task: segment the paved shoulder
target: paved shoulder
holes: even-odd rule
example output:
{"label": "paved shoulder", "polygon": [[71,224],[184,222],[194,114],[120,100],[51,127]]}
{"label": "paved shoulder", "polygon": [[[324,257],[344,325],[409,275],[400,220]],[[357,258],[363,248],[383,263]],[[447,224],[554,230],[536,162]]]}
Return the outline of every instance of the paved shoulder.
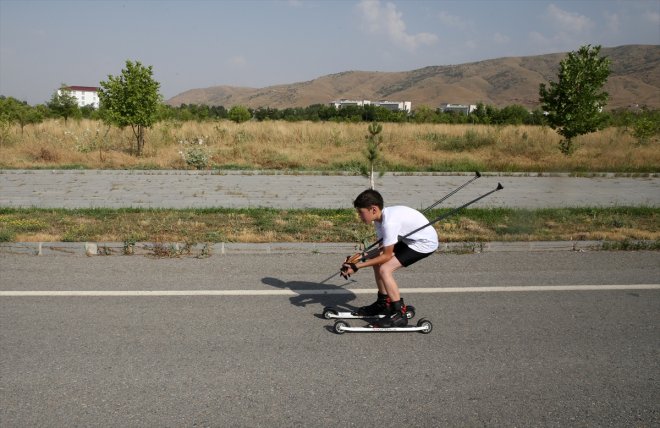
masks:
{"label": "paved shoulder", "polygon": [[[268,175],[256,173],[176,171],[142,171],[86,170],[80,171],[6,170],[0,172],[0,207],[82,208],[97,207],[193,208],[212,207],[240,208],[255,207],[269,207],[281,209],[318,208],[350,208],[353,196],[369,184],[364,177],[345,175]],[[477,206],[527,208],[595,206],[660,205],[660,178],[601,177],[591,178],[560,176],[499,176],[492,173],[484,176],[445,202],[443,207],[456,207],[495,188],[500,181],[505,189],[479,202]],[[406,175],[386,174],[377,180],[377,189],[382,192],[388,204],[402,204],[418,208],[426,207],[463,184],[470,179],[469,175]]]}

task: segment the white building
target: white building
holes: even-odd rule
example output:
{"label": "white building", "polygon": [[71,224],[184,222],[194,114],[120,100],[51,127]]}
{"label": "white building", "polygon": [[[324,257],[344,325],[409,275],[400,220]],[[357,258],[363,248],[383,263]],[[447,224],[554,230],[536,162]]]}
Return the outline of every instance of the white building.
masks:
{"label": "white building", "polygon": [[412,109],[412,105],[411,101],[404,101],[400,102],[392,101],[379,101],[375,103],[378,106],[394,111],[404,111],[409,114],[411,113]]}
{"label": "white building", "polygon": [[409,114],[411,113],[412,109],[412,105],[411,101],[381,101],[359,100],[354,100],[342,99],[333,101],[329,104],[338,109],[343,107],[352,106],[365,107],[363,106],[371,105],[385,108],[392,111],[404,111]]}
{"label": "white building", "polygon": [[439,105],[439,109],[444,112],[456,112],[467,115],[471,113],[476,110],[477,106],[476,105],[456,104],[452,104],[446,103]]}
{"label": "white building", "polygon": [[[78,86],[68,86],[66,87],[72,96],[73,96],[77,99],[79,107],[89,106],[90,105],[97,109],[99,108],[98,87]],[[58,95],[62,95],[62,89],[58,90]]]}
{"label": "white building", "polygon": [[337,109],[344,107],[351,106],[355,106],[362,107],[365,105],[370,105],[370,101],[366,100],[354,100],[342,99],[340,100],[336,100],[329,103],[329,104],[333,106]]}

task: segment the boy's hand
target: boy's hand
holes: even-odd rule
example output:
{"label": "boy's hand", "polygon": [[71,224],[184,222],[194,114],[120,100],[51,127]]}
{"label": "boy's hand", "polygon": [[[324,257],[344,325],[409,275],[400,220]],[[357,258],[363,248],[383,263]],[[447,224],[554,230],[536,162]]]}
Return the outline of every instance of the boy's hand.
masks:
{"label": "boy's hand", "polygon": [[355,273],[359,270],[355,264],[356,263],[347,262],[342,265],[342,266],[340,270],[340,274],[344,279],[348,279],[351,275],[351,274]]}

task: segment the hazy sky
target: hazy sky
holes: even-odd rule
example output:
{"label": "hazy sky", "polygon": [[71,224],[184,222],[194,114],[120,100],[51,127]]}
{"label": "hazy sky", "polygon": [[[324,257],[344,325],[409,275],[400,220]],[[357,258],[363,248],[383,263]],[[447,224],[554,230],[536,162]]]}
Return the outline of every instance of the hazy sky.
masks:
{"label": "hazy sky", "polygon": [[351,70],[380,71],[405,71],[432,65],[457,64],[507,56],[532,55],[576,50],[584,43],[609,47],[631,44],[660,44],[660,0],[459,0],[289,0],[208,0],[204,1],[56,0],[0,0],[0,95],[11,96],[34,104],[46,102],[61,84],[96,86],[109,75],[119,75],[127,59],[154,67],[154,78],[161,83],[161,92],[165,100],[189,89],[221,85],[257,87],[306,81],[328,74]]}

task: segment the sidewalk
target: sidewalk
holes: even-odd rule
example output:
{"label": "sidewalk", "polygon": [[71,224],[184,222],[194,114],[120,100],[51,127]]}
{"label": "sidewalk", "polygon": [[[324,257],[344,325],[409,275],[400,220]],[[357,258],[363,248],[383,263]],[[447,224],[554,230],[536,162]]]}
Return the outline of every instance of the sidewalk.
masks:
{"label": "sidewalk", "polygon": [[[281,209],[331,208],[351,208],[354,196],[369,185],[368,180],[362,176],[309,174],[303,175],[266,175],[258,172],[136,171],[106,170],[0,170],[0,207],[79,208],[205,208],[214,207],[237,208],[266,207]],[[442,207],[457,207],[495,188],[500,181],[504,189],[477,203],[474,207],[540,208],[601,206],[660,206],[660,176],[639,178],[604,176],[587,178],[564,175],[507,175],[484,173],[482,177],[443,203]],[[377,179],[376,187],[384,196],[386,205],[405,205],[420,209],[428,206],[468,181],[474,174],[426,174],[400,175],[389,173]]]}

